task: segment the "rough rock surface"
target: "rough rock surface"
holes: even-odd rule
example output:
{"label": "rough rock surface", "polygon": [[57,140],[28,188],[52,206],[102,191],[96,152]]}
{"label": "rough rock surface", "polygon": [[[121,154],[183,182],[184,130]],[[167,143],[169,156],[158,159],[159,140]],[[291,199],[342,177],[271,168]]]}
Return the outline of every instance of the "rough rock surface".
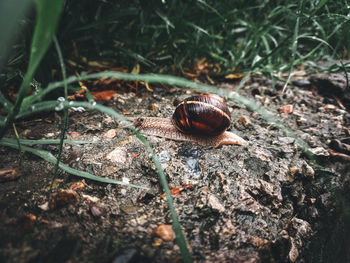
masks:
{"label": "rough rock surface", "polygon": [[[232,102],[227,102],[232,114],[233,123],[231,130],[250,142],[248,146],[224,146],[218,149],[198,146],[188,142],[179,142],[153,137],[147,137],[151,145],[160,158],[171,188],[184,186],[174,198],[177,211],[190,248],[196,262],[317,262],[340,262],[346,258],[345,249],[348,245],[349,226],[346,222],[350,188],[349,179],[350,163],[341,156],[330,154],[330,142],[336,138],[342,144],[348,144],[350,115],[335,103],[331,109],[325,108],[325,98],[307,89],[288,88],[284,94],[272,87],[270,82],[258,75],[240,92],[254,100],[278,116],[305,141],[315,153],[317,163],[307,158],[295,144],[294,138],[289,137],[259,116]],[[148,191],[83,180],[85,187],[78,192],[78,201],[56,209],[45,209],[53,166],[27,153],[23,155],[25,171],[20,180],[0,183],[0,262],[111,262],[128,258],[135,260],[125,262],[178,262],[181,258],[175,241],[165,242],[151,234],[158,226],[172,224],[165,199],[153,164],[148,153],[133,134],[106,115],[95,112],[72,112],[70,116],[68,137],[77,140],[87,140],[96,142],[92,144],[64,145],[64,159],[71,167],[106,177],[148,187]],[[185,99],[184,91],[179,89],[163,90],[157,87],[154,93],[116,95],[109,105],[119,111],[129,112],[131,116],[149,116],[170,117],[174,108],[173,98]],[[60,115],[56,113],[39,117],[40,122],[17,123],[22,137],[35,133],[40,138],[58,138]],[[17,152],[8,148],[0,147],[0,169],[17,165]],[[54,191],[65,188],[82,179],[61,172],[54,186]],[[280,107],[289,104],[293,105],[292,112],[280,112]],[[39,146],[57,155],[57,146]],[[116,136],[104,134],[111,129],[117,129]],[[36,217],[26,217],[26,224],[19,218],[32,213]],[[222,88],[235,89],[232,85],[224,84]],[[44,122],[45,118],[51,119],[52,123]]]}

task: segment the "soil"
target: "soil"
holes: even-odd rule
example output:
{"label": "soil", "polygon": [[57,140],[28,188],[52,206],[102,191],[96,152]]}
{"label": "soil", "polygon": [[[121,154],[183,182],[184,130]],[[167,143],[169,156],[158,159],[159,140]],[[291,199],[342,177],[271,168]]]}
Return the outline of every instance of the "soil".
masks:
{"label": "soil", "polygon": [[[248,141],[248,146],[226,145],[217,149],[155,137],[146,137],[159,157],[171,188],[182,187],[174,197],[175,206],[195,262],[345,262],[350,259],[350,235],[349,212],[350,206],[349,107],[340,95],[334,97],[331,90],[306,78],[294,79],[294,86],[289,86],[283,94],[281,85],[272,86],[272,81],[255,75],[239,93],[255,100],[277,116],[307,142],[316,159],[311,161],[295,144],[295,139],[286,136],[262,117],[233,102],[227,102],[231,111],[233,122],[230,130]],[[76,169],[146,187],[146,190],[86,180],[60,171],[50,193],[50,186],[54,169],[53,165],[29,153],[23,153],[23,168],[20,179],[0,182],[0,262],[181,262],[181,255],[174,239],[167,240],[163,234],[155,235],[154,231],[158,226],[171,224],[171,218],[154,166],[147,151],[132,133],[110,117],[95,111],[76,112],[70,111],[67,139],[93,141],[93,144],[64,144],[63,162]],[[132,117],[147,116],[170,117],[174,109],[174,102],[196,93],[174,87],[166,89],[152,85],[154,92],[117,93],[107,102],[100,102]],[[59,138],[62,112],[54,112],[19,121],[16,125],[21,138],[38,139]],[[0,146],[0,170],[19,168],[18,151]],[[33,145],[32,147],[46,150],[57,156],[57,145]],[[220,87],[229,90],[236,90],[235,83],[220,83]]]}

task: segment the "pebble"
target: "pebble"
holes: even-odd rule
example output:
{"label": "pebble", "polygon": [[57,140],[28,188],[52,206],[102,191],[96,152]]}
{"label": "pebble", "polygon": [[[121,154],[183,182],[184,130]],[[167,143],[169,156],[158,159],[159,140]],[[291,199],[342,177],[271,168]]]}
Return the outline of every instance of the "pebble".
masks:
{"label": "pebble", "polygon": [[167,151],[163,151],[158,154],[158,158],[161,163],[164,163],[170,161],[171,157],[171,154]]}
{"label": "pebble", "polygon": [[112,161],[110,162],[121,163],[126,163],[127,159],[127,151],[125,147],[118,147],[113,150],[113,151],[108,154],[107,153],[106,159]]}
{"label": "pebble", "polygon": [[192,174],[193,179],[199,179],[202,173],[202,169],[197,159],[195,159],[191,157],[185,157],[182,159],[182,163],[186,165],[186,166],[191,172],[191,176]]}
{"label": "pebble", "polygon": [[156,236],[160,238],[164,241],[166,242],[170,242],[170,241],[174,240],[175,236],[175,234],[172,228],[172,225],[166,225],[162,224],[164,225],[159,225],[152,233],[152,235]]}
{"label": "pebble", "polygon": [[280,110],[280,113],[284,113],[289,114],[293,112],[293,105],[289,104],[287,105],[281,106],[279,110]]}
{"label": "pebble", "polygon": [[116,129],[111,129],[107,131],[103,136],[103,137],[108,139],[113,138],[116,136]]}
{"label": "pebble", "polygon": [[298,87],[309,87],[311,86],[311,82],[309,80],[305,79],[300,79],[292,81],[292,84]]}

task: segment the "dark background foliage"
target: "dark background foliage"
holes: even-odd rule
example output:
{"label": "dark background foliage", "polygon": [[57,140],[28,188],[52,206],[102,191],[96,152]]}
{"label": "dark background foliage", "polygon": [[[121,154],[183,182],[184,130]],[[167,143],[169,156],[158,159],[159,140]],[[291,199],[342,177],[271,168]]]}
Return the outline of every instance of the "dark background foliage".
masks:
{"label": "dark background foliage", "polygon": [[[298,44],[295,56],[295,64],[326,59],[348,58],[349,38],[348,5],[346,1],[332,1],[317,10],[318,1],[306,1],[300,5],[298,1],[159,1],[101,1],[67,1],[57,32],[57,36],[67,63],[71,70],[84,70],[87,61],[108,61],[131,70],[136,63],[140,64],[142,72],[155,72],[180,74],[199,59],[204,58],[220,66],[220,74],[225,74],[233,70],[241,72],[258,71],[269,73],[288,69],[292,53],[293,37],[297,16],[300,15],[300,26],[298,34]],[[32,11],[28,17],[21,21],[21,29],[17,35],[17,40],[8,59],[6,75],[2,74],[2,79],[10,79],[19,74],[18,68],[25,71],[29,45],[35,16]],[[47,83],[52,77],[51,70],[57,67],[57,57],[52,47],[35,76],[39,82]]]}

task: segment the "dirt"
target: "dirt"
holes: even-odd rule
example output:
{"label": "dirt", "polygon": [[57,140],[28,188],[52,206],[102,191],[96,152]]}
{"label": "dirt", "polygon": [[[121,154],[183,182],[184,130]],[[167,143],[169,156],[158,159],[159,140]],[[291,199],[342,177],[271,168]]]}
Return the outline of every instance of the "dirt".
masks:
{"label": "dirt", "polygon": [[[259,116],[232,102],[227,102],[234,120],[230,130],[250,142],[247,147],[227,145],[217,149],[155,137],[147,137],[154,151],[159,155],[169,183],[170,188],[182,186],[178,194],[174,196],[176,210],[195,261],[201,262],[345,262],[350,258],[349,252],[350,165],[348,152],[350,115],[339,99],[319,90],[306,79],[298,80],[282,94],[281,86],[272,87],[272,81],[256,75],[239,93],[253,99],[278,116],[307,143],[316,155],[317,165],[296,146],[294,138],[289,137]],[[98,175],[146,187],[148,190],[138,189],[86,180],[61,171],[57,177],[52,191],[57,195],[60,190],[65,190],[59,200],[49,192],[54,166],[29,153],[24,153],[22,175],[19,179],[0,183],[0,262],[181,262],[180,252],[175,240],[165,241],[151,233],[159,226],[172,224],[166,201],[159,183],[155,167],[144,147],[131,132],[106,115],[96,112],[70,112],[67,139],[94,141],[92,144],[64,145],[63,161],[71,167]],[[147,92],[115,94],[110,101],[103,103],[130,116],[149,116],[170,117],[174,109],[173,103],[194,93],[177,88],[165,89],[154,86],[154,93]],[[19,121],[17,125],[21,138],[38,139],[48,139],[59,138],[62,112],[54,112]],[[0,170],[19,167],[18,151],[0,146]],[[37,148],[46,150],[57,156],[57,145],[32,145]],[[235,90],[236,84],[219,84],[224,89]],[[75,191],[68,190],[74,183],[79,183]]]}

